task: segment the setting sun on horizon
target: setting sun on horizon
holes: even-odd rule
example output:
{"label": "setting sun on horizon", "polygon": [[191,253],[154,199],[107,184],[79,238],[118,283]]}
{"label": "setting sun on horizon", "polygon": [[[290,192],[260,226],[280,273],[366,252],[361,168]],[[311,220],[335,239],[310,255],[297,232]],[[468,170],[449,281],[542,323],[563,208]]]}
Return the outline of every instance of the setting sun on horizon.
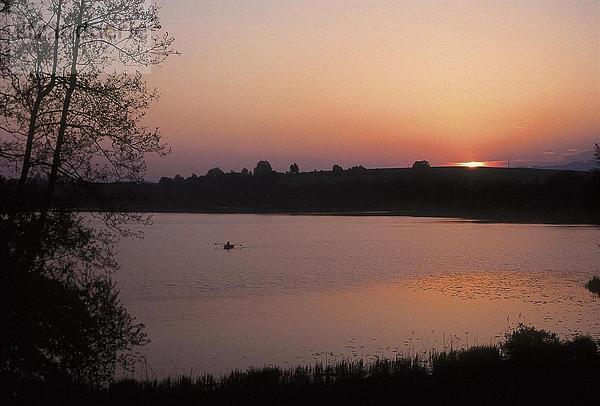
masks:
{"label": "setting sun on horizon", "polygon": [[181,54],[150,73],[149,80],[161,90],[161,100],[154,106],[147,120],[160,125],[174,152],[165,160],[152,160],[149,174],[202,173],[212,167],[237,170],[266,158],[280,171],[297,161],[302,169],[330,169],[334,163],[344,166],[400,167],[412,164],[416,157],[426,157],[434,166],[447,162],[469,162],[475,155],[480,161],[509,160],[521,165],[565,163],[581,158],[567,151],[578,150],[586,159],[600,130],[599,83],[599,2],[592,0],[566,2],[558,0],[510,1],[384,1],[370,4],[362,1],[262,2],[162,1],[161,15],[165,26],[169,26]]}
{"label": "setting sun on horizon", "polygon": [[472,161],[468,162],[458,163],[458,166],[471,168],[475,168],[482,167],[486,166],[484,162],[475,161]]}
{"label": "setting sun on horizon", "polygon": [[507,167],[508,165],[507,161],[469,161],[467,162],[458,162],[448,163],[448,166],[454,166],[472,168],[486,167],[495,168]]}

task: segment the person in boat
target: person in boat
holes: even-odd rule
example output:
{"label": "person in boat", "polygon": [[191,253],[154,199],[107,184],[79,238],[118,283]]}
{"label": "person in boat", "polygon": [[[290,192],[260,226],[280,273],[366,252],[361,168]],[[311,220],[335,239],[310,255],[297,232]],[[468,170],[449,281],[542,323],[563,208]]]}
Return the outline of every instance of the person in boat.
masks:
{"label": "person in boat", "polygon": [[226,241],[228,242],[224,245],[224,249],[229,250],[234,248],[234,244],[231,244],[230,241]]}

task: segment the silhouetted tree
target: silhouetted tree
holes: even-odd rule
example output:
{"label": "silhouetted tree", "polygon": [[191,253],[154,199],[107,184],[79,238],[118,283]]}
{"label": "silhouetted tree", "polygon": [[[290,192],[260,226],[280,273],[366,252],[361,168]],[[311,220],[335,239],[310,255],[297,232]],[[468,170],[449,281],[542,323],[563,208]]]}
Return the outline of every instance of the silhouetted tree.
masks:
{"label": "silhouetted tree", "polygon": [[165,185],[172,184],[174,180],[168,177],[161,177],[158,183],[160,184],[158,185]]}
{"label": "silhouetted tree", "polygon": [[206,176],[211,177],[219,177],[224,175],[225,174],[220,168],[216,167],[211,169],[207,172]]}
{"label": "silhouetted tree", "polygon": [[354,166],[348,169],[349,172],[352,173],[356,174],[357,173],[361,173],[365,171],[366,171],[366,169],[365,167],[361,165],[356,165],[358,166]]}
{"label": "silhouetted tree", "polygon": [[[117,366],[129,368],[137,357],[133,350],[146,342],[143,326],[135,321],[120,303],[112,275],[119,265],[114,262],[114,246],[120,236],[129,234],[123,221],[143,218],[134,214],[105,211],[103,217],[106,228],[102,231],[87,226],[79,215],[56,206],[60,181],[64,180],[61,196],[68,190],[66,181],[77,184],[77,193],[88,190],[94,181],[142,180],[145,167],[144,155],[149,152],[164,154],[166,150],[157,129],[148,130],[143,123],[145,112],[157,95],[142,79],[140,68],[160,63],[171,53],[172,38],[162,33],[156,7],[142,0],[12,0],[8,22],[0,27],[2,58],[0,69],[0,159],[19,167],[19,177],[9,199],[0,206],[0,262],[3,268],[0,284],[1,312],[0,326],[0,382],[2,392],[17,396],[42,385],[52,388],[68,383],[97,386],[110,381]],[[48,173],[42,206],[22,198],[27,182],[40,171]],[[135,72],[114,73],[115,66],[139,66]]]}
{"label": "silhouetted tree", "polygon": [[9,69],[10,44],[11,42],[10,33],[7,28],[9,25],[9,14],[10,0],[1,0],[0,3],[0,72]]}
{"label": "silhouetted tree", "polygon": [[264,160],[260,160],[257,164],[254,170],[254,175],[257,176],[271,175],[274,172],[271,165],[268,161]]}
{"label": "silhouetted tree", "polygon": [[298,164],[294,162],[290,165],[289,172],[291,174],[298,174],[299,172],[299,168]]}
{"label": "silhouetted tree", "polygon": [[334,164],[332,168],[333,175],[334,174],[342,174],[344,171],[344,169],[340,166],[336,164]]}
{"label": "silhouetted tree", "polygon": [[430,164],[429,162],[425,160],[420,160],[422,161],[415,161],[412,166],[413,169],[428,169],[430,168]]}
{"label": "silhouetted tree", "polygon": [[19,197],[32,168],[38,167],[48,173],[47,205],[51,205],[58,177],[82,181],[142,179],[144,167],[143,155],[148,152],[165,153],[158,130],[147,130],[141,120],[148,106],[156,97],[156,92],[149,90],[140,73],[110,73],[117,64],[147,66],[159,63],[172,52],[170,48],[173,39],[161,35],[156,6],[147,7],[144,0],[122,1],[96,0],[14,0],[10,13],[10,24],[6,29],[11,39],[10,69],[2,70],[2,130],[11,136],[4,139],[0,145],[0,156],[10,162],[17,162],[21,167],[16,196]]}

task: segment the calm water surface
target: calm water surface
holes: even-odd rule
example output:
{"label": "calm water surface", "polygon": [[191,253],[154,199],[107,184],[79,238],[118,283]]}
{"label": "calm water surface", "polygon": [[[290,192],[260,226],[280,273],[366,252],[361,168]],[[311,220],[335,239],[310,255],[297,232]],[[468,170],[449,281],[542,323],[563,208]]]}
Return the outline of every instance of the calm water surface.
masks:
{"label": "calm water surface", "polygon": [[[123,301],[134,316],[145,324],[152,343],[145,348],[147,367],[137,373],[164,376],[180,373],[221,373],[237,368],[274,364],[287,365],[416,353],[429,350],[495,342],[509,329],[522,322],[553,330],[565,337],[584,332],[600,337],[600,300],[582,287],[591,276],[600,272],[599,233],[597,227],[493,224],[427,218],[245,215],[155,214],[153,225],[144,228],[144,239],[123,241],[118,259],[124,266],[117,276]],[[243,246],[227,252],[219,245],[229,240]]]}

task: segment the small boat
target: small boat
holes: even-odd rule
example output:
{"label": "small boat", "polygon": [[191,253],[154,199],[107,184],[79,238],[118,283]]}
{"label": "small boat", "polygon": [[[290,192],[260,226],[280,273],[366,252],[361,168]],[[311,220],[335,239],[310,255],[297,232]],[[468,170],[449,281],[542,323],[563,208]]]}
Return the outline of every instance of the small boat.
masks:
{"label": "small boat", "polygon": [[223,248],[226,250],[230,250],[235,248],[235,244],[231,244],[229,240],[227,243],[223,245]]}

